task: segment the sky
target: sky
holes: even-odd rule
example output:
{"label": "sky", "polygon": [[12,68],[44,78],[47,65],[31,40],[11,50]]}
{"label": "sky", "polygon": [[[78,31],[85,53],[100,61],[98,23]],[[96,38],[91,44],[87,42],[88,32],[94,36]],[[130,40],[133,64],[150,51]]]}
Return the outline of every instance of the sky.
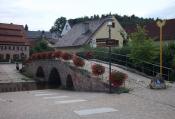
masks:
{"label": "sky", "polygon": [[23,25],[27,24],[29,28],[29,30],[43,30],[48,31],[54,23],[56,19],[62,16],[66,17],[67,19],[80,17],[87,16],[92,16],[95,14],[107,14],[111,12],[112,14],[127,15],[133,15],[133,14],[140,17],[149,18],[155,18],[170,19],[175,18],[175,0],[0,0],[0,23],[11,23]]}

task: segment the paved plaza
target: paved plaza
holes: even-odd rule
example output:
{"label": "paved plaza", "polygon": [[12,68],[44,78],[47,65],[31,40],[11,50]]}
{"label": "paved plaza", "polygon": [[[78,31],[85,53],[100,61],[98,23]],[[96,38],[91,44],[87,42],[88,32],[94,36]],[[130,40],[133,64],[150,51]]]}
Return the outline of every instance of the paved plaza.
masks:
{"label": "paved plaza", "polygon": [[[46,90],[42,90],[28,91],[18,92],[0,93],[0,119],[84,119],[142,119],[174,119],[175,115],[175,95],[172,93],[171,95],[167,94],[170,90],[159,91],[147,90],[147,92],[141,91],[139,92],[132,92],[128,94],[120,94],[122,95],[114,94],[100,93],[78,92],[58,90],[52,90],[48,89]],[[169,98],[172,100],[165,100]],[[147,93],[149,94],[143,94]]]}
{"label": "paved plaza", "polygon": [[[0,119],[83,119],[81,118],[88,119],[175,119],[175,85],[171,84],[169,88],[165,90],[150,90],[144,83],[149,79],[143,77],[116,67],[112,67],[117,70],[121,70],[128,74],[129,79],[127,84],[131,86],[133,90],[126,94],[115,94],[101,93],[83,92],[56,90],[46,89],[48,90],[42,90],[26,91],[16,92],[0,93]],[[24,77],[15,69],[15,65],[11,64],[0,64],[0,77],[1,81],[21,81],[20,79]]]}
{"label": "paved plaza", "polygon": [[[24,79],[29,79],[23,75],[20,74],[18,70],[16,70],[16,65],[14,64],[0,64],[0,83],[6,83],[21,82],[26,82],[26,80],[21,80]],[[20,68],[22,67],[21,63],[20,66],[19,64]]]}

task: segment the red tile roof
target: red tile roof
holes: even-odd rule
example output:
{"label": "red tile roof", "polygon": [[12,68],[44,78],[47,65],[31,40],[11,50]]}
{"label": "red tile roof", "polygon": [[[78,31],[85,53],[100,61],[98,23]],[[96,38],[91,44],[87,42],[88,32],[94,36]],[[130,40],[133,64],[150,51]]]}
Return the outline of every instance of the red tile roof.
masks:
{"label": "red tile roof", "polygon": [[[163,39],[166,40],[175,40],[175,19],[168,19],[170,20],[166,20],[166,23],[164,27],[163,28]],[[153,38],[155,38],[155,40],[159,40],[159,28],[156,24],[156,22],[152,22],[154,23],[151,23],[145,26],[146,32],[147,30],[148,36],[149,36]],[[132,33],[136,31],[136,26],[133,26],[129,27],[125,28],[125,29],[128,34]]]}
{"label": "red tile roof", "polygon": [[24,28],[23,27],[22,25],[10,24],[0,23],[0,28],[4,29],[15,30],[19,30],[19,31]]}
{"label": "red tile roof", "polygon": [[15,44],[13,43],[17,44],[15,43],[19,44],[18,43],[20,44],[29,45],[28,40],[26,38],[23,26],[21,25],[10,24],[6,24],[0,23],[0,44]]}

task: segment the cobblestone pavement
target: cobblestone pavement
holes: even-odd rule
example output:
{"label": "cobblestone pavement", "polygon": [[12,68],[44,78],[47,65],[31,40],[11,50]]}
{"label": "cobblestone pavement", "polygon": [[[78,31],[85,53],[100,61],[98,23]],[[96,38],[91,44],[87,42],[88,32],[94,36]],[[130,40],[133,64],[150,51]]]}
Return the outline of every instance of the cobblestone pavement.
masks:
{"label": "cobblestone pavement", "polygon": [[[0,83],[4,83],[19,82],[25,82],[25,80],[21,80],[21,79],[26,78],[28,78],[20,74],[18,70],[16,70],[16,65],[14,64],[0,64]],[[21,68],[21,63],[20,66]]]}

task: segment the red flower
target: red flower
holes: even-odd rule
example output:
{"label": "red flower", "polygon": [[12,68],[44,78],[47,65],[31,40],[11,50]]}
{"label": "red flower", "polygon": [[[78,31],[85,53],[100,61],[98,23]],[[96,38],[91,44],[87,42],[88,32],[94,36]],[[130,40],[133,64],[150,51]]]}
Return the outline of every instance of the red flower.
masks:
{"label": "red flower", "polygon": [[65,52],[61,54],[62,59],[67,60],[71,60],[72,59],[72,55],[66,52]]}
{"label": "red flower", "polygon": [[44,52],[40,53],[41,60],[42,59],[46,59],[47,57],[47,53],[45,52]]}
{"label": "red flower", "polygon": [[35,60],[36,58],[35,54],[32,54],[31,57],[32,60]]}
{"label": "red flower", "polygon": [[120,87],[122,84],[123,86],[123,84],[125,80],[126,78],[127,80],[127,75],[121,72],[116,71],[118,72],[114,71],[112,72],[111,73],[110,79],[111,81],[113,86],[118,87]]}
{"label": "red flower", "polygon": [[85,64],[84,60],[77,56],[74,56],[73,58],[73,62],[75,66],[79,67],[83,67]]}
{"label": "red flower", "polygon": [[42,57],[41,53],[36,53],[36,58],[38,59],[42,59]]}
{"label": "red flower", "polygon": [[105,67],[99,64],[94,64],[93,66],[92,64],[91,70],[92,68],[92,73],[97,76],[100,75],[104,74],[105,70]]}
{"label": "red flower", "polygon": [[52,56],[53,52],[51,51],[49,52],[47,52],[47,58],[49,59],[54,58]]}
{"label": "red flower", "polygon": [[56,51],[53,55],[53,57],[60,58],[62,53],[61,51]]}
{"label": "red flower", "polygon": [[86,58],[88,59],[92,58],[93,55],[92,52],[86,52],[85,55]]}

